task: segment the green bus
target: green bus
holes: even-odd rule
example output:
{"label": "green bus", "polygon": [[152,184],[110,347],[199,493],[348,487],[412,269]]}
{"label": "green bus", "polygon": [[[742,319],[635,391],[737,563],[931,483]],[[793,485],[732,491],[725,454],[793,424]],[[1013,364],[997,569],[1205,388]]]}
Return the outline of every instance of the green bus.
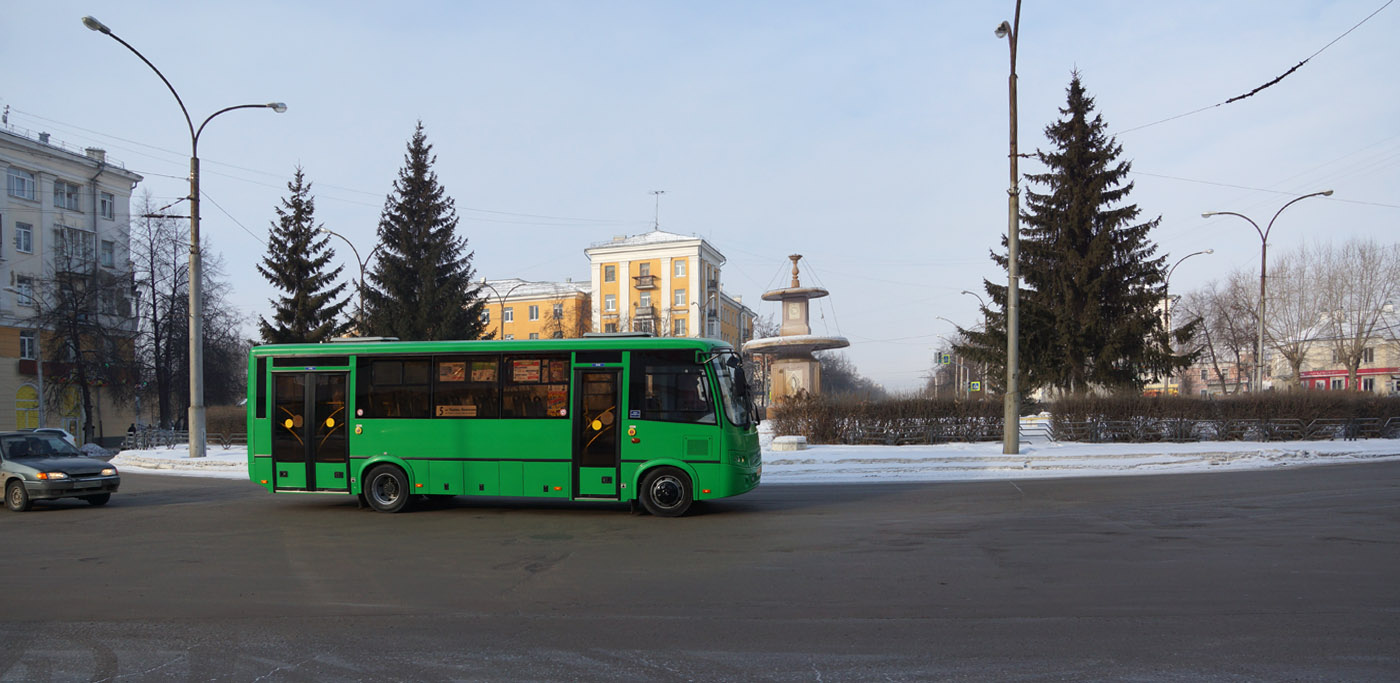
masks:
{"label": "green bus", "polygon": [[638,503],[655,516],[680,516],[696,501],[739,495],[758,486],[762,470],[755,411],[738,357],[727,343],[705,339],[601,335],[579,339],[419,342],[350,338],[329,343],[256,346],[249,357],[248,464],[251,480],[274,492],[353,494],[375,511],[398,512],[411,502],[435,496],[513,496]]}

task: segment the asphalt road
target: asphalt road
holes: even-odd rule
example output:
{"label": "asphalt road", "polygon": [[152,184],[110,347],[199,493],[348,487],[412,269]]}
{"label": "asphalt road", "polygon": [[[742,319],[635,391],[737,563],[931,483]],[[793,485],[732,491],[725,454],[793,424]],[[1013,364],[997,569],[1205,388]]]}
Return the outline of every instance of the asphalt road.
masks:
{"label": "asphalt road", "polygon": [[240,481],[125,474],[122,489],[104,509],[66,501],[0,517],[0,680],[741,680],[1400,680],[1400,462],[1257,472],[973,483],[767,486],[741,498],[708,504],[683,520],[630,515],[625,507],[459,499],[447,506],[392,516],[358,510],[350,497],[272,495]]}

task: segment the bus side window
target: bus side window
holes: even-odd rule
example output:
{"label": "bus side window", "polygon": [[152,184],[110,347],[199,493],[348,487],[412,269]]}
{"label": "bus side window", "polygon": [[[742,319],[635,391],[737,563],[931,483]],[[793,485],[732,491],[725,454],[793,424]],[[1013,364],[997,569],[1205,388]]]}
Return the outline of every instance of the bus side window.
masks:
{"label": "bus side window", "polygon": [[430,361],[426,359],[380,358],[361,359],[357,373],[358,391],[357,406],[365,418],[424,418],[429,416],[430,392],[429,377]]}
{"label": "bus side window", "polygon": [[434,388],[434,416],[447,418],[498,417],[500,403],[498,385],[499,356],[440,356],[435,359]]}
{"label": "bus side window", "polygon": [[632,356],[631,384],[629,394],[631,411],[640,411],[642,420],[706,424],[716,424],[716,415],[713,405],[708,378],[702,365],[696,364],[694,350],[681,351],[633,351]]}
{"label": "bus side window", "polygon": [[562,418],[568,415],[568,402],[570,361],[567,356],[532,356],[506,356],[503,365],[501,418],[537,417],[542,418]]}

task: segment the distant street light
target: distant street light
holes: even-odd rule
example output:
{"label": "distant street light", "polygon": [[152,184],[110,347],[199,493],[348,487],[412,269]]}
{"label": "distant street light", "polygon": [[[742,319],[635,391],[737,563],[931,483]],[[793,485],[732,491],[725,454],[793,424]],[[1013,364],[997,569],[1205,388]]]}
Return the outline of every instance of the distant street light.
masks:
{"label": "distant street light", "polygon": [[281,114],[288,108],[284,103],[246,104],[227,107],[211,114],[196,128],[181,98],[166,77],[139,51],[116,35],[106,26],[91,16],[84,16],[81,21],[87,28],[107,35],[125,47],[138,57],[160,77],[177,101],[186,120],[191,139],[190,182],[190,197],[189,312],[190,397],[189,416],[189,457],[202,458],[206,453],[206,443],[202,341],[203,327],[202,275],[199,227],[200,220],[199,209],[200,200],[198,146],[198,139],[204,128],[212,119],[226,112],[246,108],[267,108]]}
{"label": "distant street light", "polygon": [[1260,290],[1259,295],[1256,353],[1253,386],[1252,391],[1262,391],[1262,375],[1264,344],[1264,323],[1266,307],[1266,290],[1267,240],[1275,221],[1282,212],[1293,204],[1304,199],[1320,196],[1332,196],[1333,190],[1327,190],[1297,197],[1284,204],[1270,220],[1266,228],[1261,230],[1256,222],[1242,214],[1228,211],[1206,212],[1202,214],[1203,219],[1219,215],[1230,215],[1244,219],[1252,225],[1261,238]]}
{"label": "distant street light", "polygon": [[985,302],[980,295],[968,290],[962,290],[960,294],[973,296],[979,301],[979,305],[984,309],[987,309]]}
{"label": "distant street light", "polygon": [[[1164,326],[1168,336],[1168,345],[1170,350],[1172,329],[1171,324],[1171,301],[1169,291],[1169,285],[1170,279],[1175,270],[1184,261],[1194,256],[1205,254],[1213,254],[1213,249],[1204,249],[1187,255],[1178,260],[1169,270],[1164,280],[1164,306],[1163,310]],[[1163,395],[1170,395],[1171,372],[1168,372],[1163,389]]]}
{"label": "distant street light", "polygon": [[358,298],[357,328],[356,332],[363,336],[364,312],[364,285],[367,266],[368,262],[373,259],[379,248],[383,247],[382,243],[377,243],[374,248],[365,259],[361,260],[353,242],[344,236],[320,225],[318,230],[335,236],[346,242],[352,250],[359,268],[360,277],[357,284]]}
{"label": "distant street light", "polygon": [[1004,400],[1004,427],[1003,454],[1019,454],[1019,422],[1020,402],[1018,345],[1019,341],[1019,266],[1019,208],[1017,124],[1017,93],[1016,58],[1021,0],[1017,0],[1013,23],[1003,22],[994,30],[997,38],[1008,38],[1010,53],[1009,98],[1010,126],[1010,187],[1008,191],[1008,284],[1006,309],[1007,323],[1007,379]]}
{"label": "distant street light", "polygon": [[504,296],[494,287],[488,284],[484,276],[483,277],[480,284],[497,295],[499,301],[500,315],[498,324],[502,340],[505,336],[504,320],[504,304],[506,299],[515,289],[528,284],[533,284],[532,282],[523,280],[506,290]]}

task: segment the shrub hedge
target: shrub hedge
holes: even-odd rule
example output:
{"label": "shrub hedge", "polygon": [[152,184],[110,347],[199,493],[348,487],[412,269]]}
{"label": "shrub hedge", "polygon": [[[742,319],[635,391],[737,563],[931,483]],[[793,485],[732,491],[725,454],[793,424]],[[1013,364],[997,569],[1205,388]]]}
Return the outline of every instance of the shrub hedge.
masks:
{"label": "shrub hedge", "polygon": [[[1049,405],[1049,433],[1057,440],[1099,442],[1196,441],[1205,440],[1287,440],[1345,438],[1400,437],[1400,397],[1385,397],[1347,392],[1282,392],[1213,399],[1127,396],[1064,398]],[[1002,439],[1003,404],[998,401],[960,401],[952,399],[902,398],[874,401],[835,397],[811,397],[787,402],[776,409],[773,418],[775,433],[805,436],[812,443],[845,444],[876,443],[882,444],[935,443],[951,441],[993,441]]]}

